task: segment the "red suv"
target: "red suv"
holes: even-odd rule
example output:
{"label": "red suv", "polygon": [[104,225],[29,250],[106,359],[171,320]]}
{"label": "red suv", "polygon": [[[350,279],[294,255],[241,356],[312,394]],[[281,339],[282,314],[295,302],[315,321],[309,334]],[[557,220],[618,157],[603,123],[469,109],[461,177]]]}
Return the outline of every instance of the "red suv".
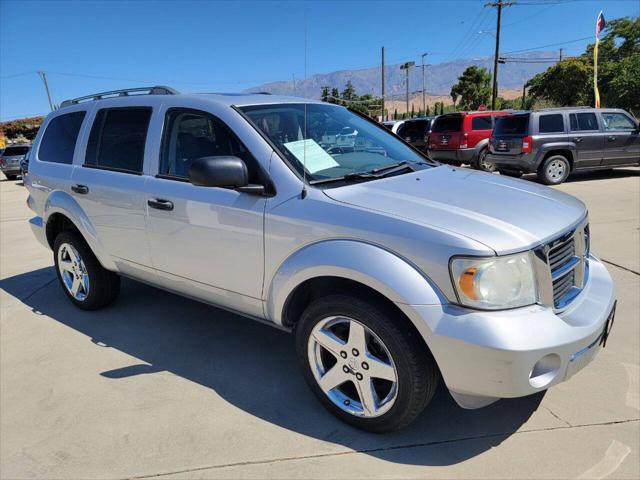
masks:
{"label": "red suv", "polygon": [[427,152],[430,158],[441,162],[459,166],[463,164],[467,164],[490,171],[494,170],[494,166],[484,161],[488,151],[488,142],[493,130],[495,117],[507,115],[512,112],[506,111],[478,111],[474,112],[463,112],[446,114],[436,117],[431,126],[431,130],[427,136],[426,142],[428,146]]}

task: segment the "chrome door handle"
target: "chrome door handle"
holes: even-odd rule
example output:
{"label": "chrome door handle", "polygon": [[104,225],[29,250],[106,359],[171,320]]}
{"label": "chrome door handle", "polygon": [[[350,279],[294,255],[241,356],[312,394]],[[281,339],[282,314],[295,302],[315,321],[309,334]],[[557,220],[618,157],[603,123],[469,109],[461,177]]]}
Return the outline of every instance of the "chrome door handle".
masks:
{"label": "chrome door handle", "polygon": [[71,190],[76,193],[81,194],[86,194],[89,192],[89,188],[88,187],[84,185],[76,184],[71,187]]}
{"label": "chrome door handle", "polygon": [[149,207],[160,210],[170,211],[174,209],[174,205],[171,201],[163,199],[148,199],[147,203]]}
{"label": "chrome door handle", "polygon": [[616,139],[616,137],[612,135],[611,135],[607,137],[607,140],[610,141],[615,141]]}
{"label": "chrome door handle", "polygon": [[576,142],[580,142],[582,141],[582,137],[575,137],[574,140]]}

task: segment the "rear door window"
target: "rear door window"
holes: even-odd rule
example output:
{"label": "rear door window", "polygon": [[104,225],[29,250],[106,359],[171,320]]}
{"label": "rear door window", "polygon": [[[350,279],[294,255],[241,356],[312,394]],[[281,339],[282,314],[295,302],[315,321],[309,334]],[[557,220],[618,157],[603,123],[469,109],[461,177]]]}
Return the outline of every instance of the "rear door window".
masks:
{"label": "rear door window", "polygon": [[432,127],[432,131],[436,133],[455,132],[459,132],[462,126],[462,116],[458,115],[446,116],[439,117],[435,119]]}
{"label": "rear door window", "polygon": [[38,159],[42,161],[65,164],[72,164],[76,143],[81,126],[86,113],[85,111],[78,111],[67,114],[60,115],[52,119],[47,126],[38,151]]}
{"label": "rear door window", "polygon": [[481,116],[472,118],[472,130],[492,130],[492,120],[491,116]]}
{"label": "rear door window", "polygon": [[563,114],[551,114],[549,115],[541,115],[539,118],[539,133],[549,133],[564,132]]}
{"label": "rear door window", "polygon": [[570,126],[572,131],[598,131],[599,127],[595,113],[571,113],[570,116]]}
{"label": "rear door window", "polygon": [[510,115],[508,116],[502,116],[496,117],[496,123],[493,132],[493,136],[506,135],[526,135],[528,127],[528,123],[529,115]]}
{"label": "rear door window", "polygon": [[124,108],[101,109],[96,115],[90,135],[85,162],[85,166],[138,174],[142,173],[144,157],[144,151],[148,127],[152,111],[151,107],[128,107]]}

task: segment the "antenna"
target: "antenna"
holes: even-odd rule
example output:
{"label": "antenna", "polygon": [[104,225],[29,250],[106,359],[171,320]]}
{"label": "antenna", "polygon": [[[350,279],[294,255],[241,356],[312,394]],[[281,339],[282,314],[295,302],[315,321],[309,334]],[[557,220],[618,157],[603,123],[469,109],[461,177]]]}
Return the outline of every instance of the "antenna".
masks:
{"label": "antenna", "polygon": [[304,122],[303,145],[303,182],[301,194],[301,199],[305,199],[307,195],[306,184],[306,156],[307,134],[307,104],[306,102],[308,85],[307,78],[307,7],[305,3],[303,12],[304,32],[304,79],[305,91],[304,114]]}

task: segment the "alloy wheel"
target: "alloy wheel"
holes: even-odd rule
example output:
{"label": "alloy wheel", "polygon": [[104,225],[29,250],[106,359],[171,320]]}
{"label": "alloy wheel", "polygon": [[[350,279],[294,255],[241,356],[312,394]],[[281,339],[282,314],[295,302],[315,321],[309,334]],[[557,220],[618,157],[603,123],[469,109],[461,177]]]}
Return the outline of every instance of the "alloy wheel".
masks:
{"label": "alloy wheel", "polygon": [[557,182],[563,179],[566,173],[566,166],[565,162],[559,159],[554,159],[547,165],[546,170],[547,177],[552,181]]}
{"label": "alloy wheel", "polygon": [[89,293],[90,283],[85,264],[77,250],[70,243],[63,243],[58,250],[58,267],[62,282],[69,293],[73,298],[79,301],[84,301],[87,297]]}
{"label": "alloy wheel", "polygon": [[333,316],[322,319],[315,325],[308,339],[308,359],[313,374],[321,389],[334,404],[344,411],[358,417],[373,418],[383,415],[392,407],[397,397],[398,375],[396,367],[388,349],[381,340],[370,328],[351,318],[340,316]]}

